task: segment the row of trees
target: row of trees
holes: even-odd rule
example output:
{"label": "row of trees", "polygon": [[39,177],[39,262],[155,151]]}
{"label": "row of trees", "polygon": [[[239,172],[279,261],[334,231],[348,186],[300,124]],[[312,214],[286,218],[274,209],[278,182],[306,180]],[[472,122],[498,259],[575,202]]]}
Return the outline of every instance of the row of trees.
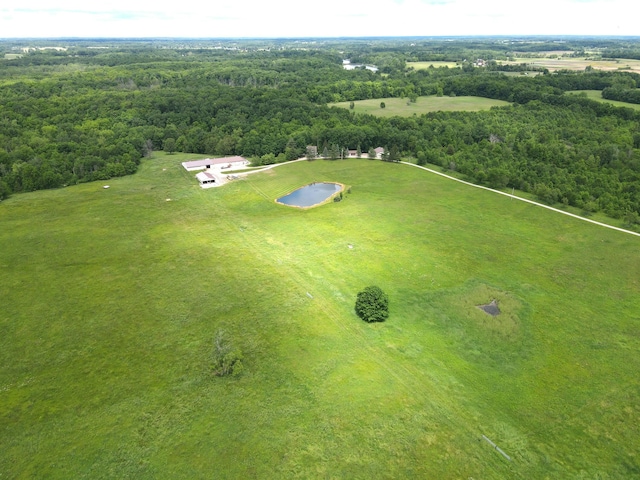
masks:
{"label": "row of trees", "polygon": [[602,97],[606,99],[615,100],[630,103],[636,104],[640,104],[640,88],[630,88],[610,87],[606,87],[602,92]]}

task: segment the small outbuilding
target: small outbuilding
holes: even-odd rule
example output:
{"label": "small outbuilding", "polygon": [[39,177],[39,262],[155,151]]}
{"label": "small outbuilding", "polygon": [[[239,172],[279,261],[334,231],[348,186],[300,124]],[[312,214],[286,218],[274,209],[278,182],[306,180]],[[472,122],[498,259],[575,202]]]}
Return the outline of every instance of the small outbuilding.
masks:
{"label": "small outbuilding", "polygon": [[206,171],[205,172],[201,172],[196,175],[197,180],[198,179],[199,183],[202,188],[207,188],[213,186],[217,186],[215,185],[216,181],[216,177],[212,174]]}

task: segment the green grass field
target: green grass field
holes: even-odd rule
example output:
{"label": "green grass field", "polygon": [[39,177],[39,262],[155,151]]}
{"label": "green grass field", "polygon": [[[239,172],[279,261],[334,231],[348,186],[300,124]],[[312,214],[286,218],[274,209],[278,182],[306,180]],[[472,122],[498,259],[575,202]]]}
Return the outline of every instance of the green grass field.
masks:
{"label": "green grass field", "polygon": [[442,61],[421,61],[417,62],[407,62],[406,64],[407,68],[412,68],[416,70],[422,70],[430,68],[431,65],[435,68],[440,68],[444,67],[451,68],[460,68],[456,62]]}
{"label": "green grass field", "polygon": [[[510,104],[508,102],[480,97],[468,96],[451,97],[447,96],[440,97],[434,96],[420,96],[415,103],[411,103],[408,99],[396,98],[386,98],[355,101],[355,105],[353,111],[357,113],[364,113],[383,117],[420,115],[426,113],[438,111],[474,111],[487,110],[494,106],[505,106]],[[329,105],[350,109],[350,102],[342,102]],[[385,108],[380,108],[380,102],[385,102]]]}
{"label": "green grass field", "polygon": [[585,94],[589,99],[596,100],[602,102],[611,104],[618,107],[625,107],[640,110],[640,105],[631,103],[613,100],[606,99],[602,97],[602,92],[599,90],[577,90],[567,93],[574,94]]}
{"label": "green grass field", "polygon": [[[640,476],[640,380],[640,240],[430,174],[410,166],[366,160],[299,162],[258,173],[216,189],[202,190],[179,163],[194,156],[156,154],[135,176],[14,196],[0,204],[0,478],[522,478],[632,478]],[[273,203],[276,196],[312,181],[335,181],[352,186],[344,200],[305,211]],[[209,371],[212,340],[222,328],[244,353],[244,372],[238,377],[218,378]],[[390,295],[390,319],[383,324],[367,325],[352,312],[358,290],[375,283]],[[496,299],[503,313],[491,318],[475,306]],[[512,458],[510,462],[480,438],[484,434]]]}

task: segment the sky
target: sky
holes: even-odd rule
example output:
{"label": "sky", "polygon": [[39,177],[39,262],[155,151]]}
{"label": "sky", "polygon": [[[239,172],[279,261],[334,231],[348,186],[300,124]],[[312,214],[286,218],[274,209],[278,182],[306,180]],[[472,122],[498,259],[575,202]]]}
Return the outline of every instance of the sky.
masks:
{"label": "sky", "polygon": [[505,35],[613,35],[640,36],[637,0],[538,0],[534,1],[502,0],[322,0],[316,3],[297,0],[109,0],[102,2],[82,0],[20,0],[2,2],[0,9],[0,38],[51,37],[264,37],[272,38],[303,37],[418,36]]}

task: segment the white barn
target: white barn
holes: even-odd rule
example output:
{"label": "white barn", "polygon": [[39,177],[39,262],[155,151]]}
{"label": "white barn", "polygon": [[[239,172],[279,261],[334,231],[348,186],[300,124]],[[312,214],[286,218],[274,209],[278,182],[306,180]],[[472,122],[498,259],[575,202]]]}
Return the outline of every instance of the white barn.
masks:
{"label": "white barn", "polygon": [[182,162],[182,166],[188,171],[195,171],[215,168],[220,170],[228,168],[241,168],[248,165],[249,161],[245,158],[240,156],[232,156],[234,157],[209,158],[192,161]]}

